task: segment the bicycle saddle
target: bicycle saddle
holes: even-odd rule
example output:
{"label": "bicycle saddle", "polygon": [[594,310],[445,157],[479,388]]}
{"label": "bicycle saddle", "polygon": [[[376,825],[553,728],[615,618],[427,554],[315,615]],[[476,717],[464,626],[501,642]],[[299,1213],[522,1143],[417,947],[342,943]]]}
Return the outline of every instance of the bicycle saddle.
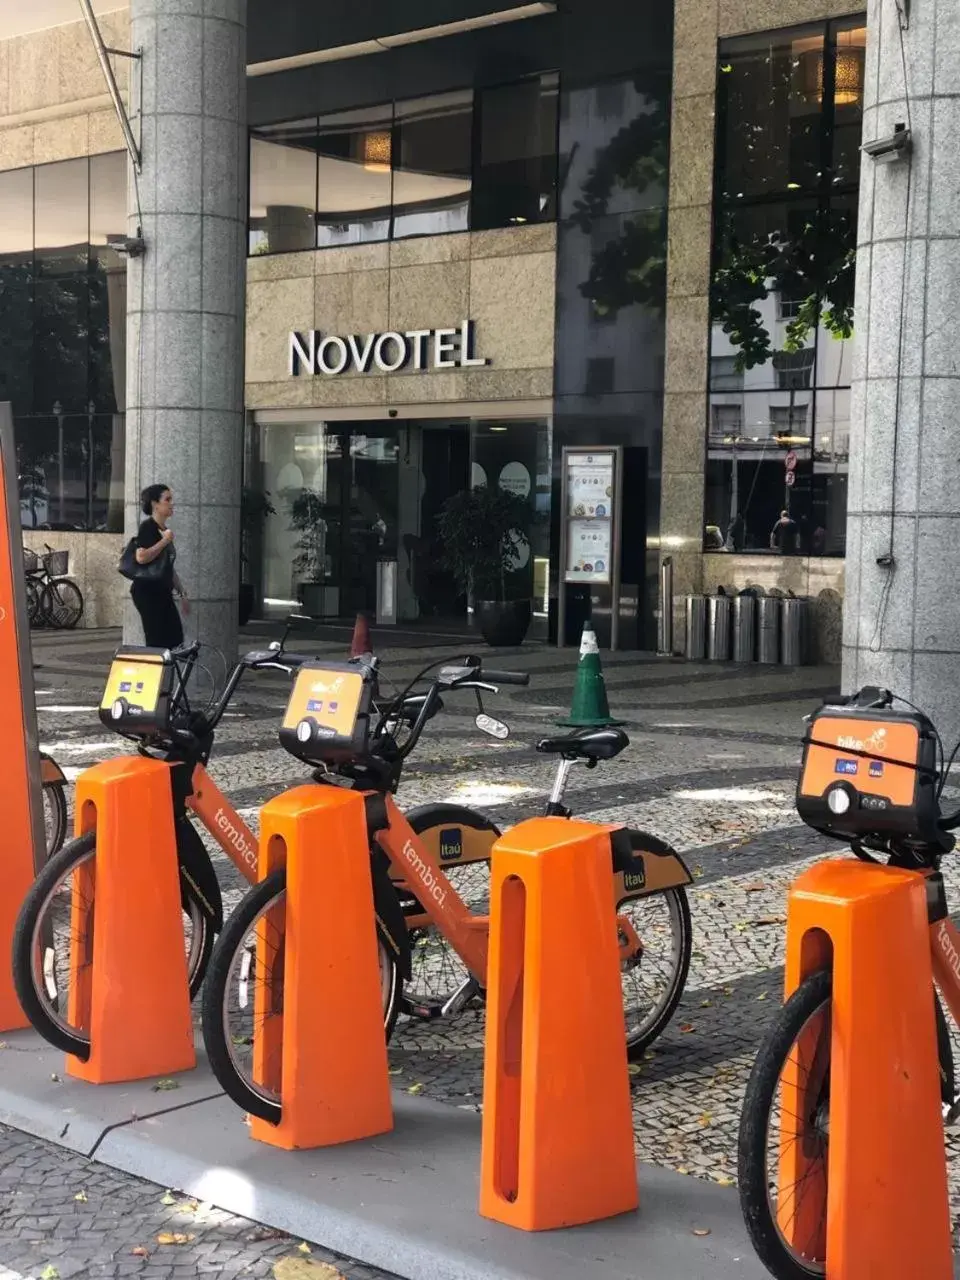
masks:
{"label": "bicycle saddle", "polygon": [[537,751],[544,754],[560,755],[567,759],[584,759],[592,761],[609,760],[620,754],[629,744],[629,738],[623,730],[613,727],[605,727],[597,729],[578,730],[573,733],[539,741],[536,746]]}

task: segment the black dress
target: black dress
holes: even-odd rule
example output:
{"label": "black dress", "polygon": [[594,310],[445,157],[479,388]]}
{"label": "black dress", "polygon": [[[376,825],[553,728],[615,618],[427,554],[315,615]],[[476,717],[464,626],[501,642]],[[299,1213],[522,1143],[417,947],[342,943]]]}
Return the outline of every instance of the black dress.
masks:
{"label": "black dress", "polygon": [[[162,570],[156,578],[133,580],[130,594],[142,621],[146,646],[172,649],[182,645],[184,636],[181,618],[173,597],[175,548],[170,542],[161,554]],[[162,539],[162,531],[152,517],[142,521],[137,536],[137,547],[147,549],[156,545]]]}

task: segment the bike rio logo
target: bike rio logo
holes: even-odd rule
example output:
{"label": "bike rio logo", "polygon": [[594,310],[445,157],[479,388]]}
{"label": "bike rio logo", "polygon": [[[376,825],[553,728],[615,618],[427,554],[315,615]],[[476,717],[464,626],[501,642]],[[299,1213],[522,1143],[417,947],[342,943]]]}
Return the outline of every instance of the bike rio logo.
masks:
{"label": "bike rio logo", "polygon": [[242,831],[233,825],[228,816],[223,813],[222,809],[218,809],[215,820],[218,828],[229,842],[249,866],[254,867],[257,863],[257,846],[249,842]]}
{"label": "bike rio logo", "polygon": [[403,848],[403,854],[409,865],[430,897],[440,906],[444,905],[447,894],[439,883],[435,874],[424,862],[411,842],[407,841]]}

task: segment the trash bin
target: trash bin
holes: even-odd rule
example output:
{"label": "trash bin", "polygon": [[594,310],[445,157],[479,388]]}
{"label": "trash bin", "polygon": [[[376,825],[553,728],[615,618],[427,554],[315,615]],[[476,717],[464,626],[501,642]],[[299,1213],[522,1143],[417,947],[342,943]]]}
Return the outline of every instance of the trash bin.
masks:
{"label": "trash bin", "polygon": [[685,656],[688,660],[703,660],[706,649],[706,627],[707,601],[705,597],[700,595],[687,596],[685,601],[686,621],[686,633]]}
{"label": "trash bin", "polygon": [[781,600],[777,597],[763,596],[757,600],[757,661],[763,664],[777,664],[779,656]]}
{"label": "trash bin", "polygon": [[805,598],[784,598],[781,602],[782,611],[781,626],[781,665],[794,666],[802,665],[806,661],[807,638],[809,627],[809,618],[810,600]]}
{"label": "trash bin", "polygon": [[751,595],[739,595],[732,600],[732,659],[738,663],[749,663],[755,660],[756,599]]}
{"label": "trash bin", "polygon": [[730,656],[730,637],[731,599],[727,596],[708,597],[707,652],[708,659],[712,661],[727,661]]}

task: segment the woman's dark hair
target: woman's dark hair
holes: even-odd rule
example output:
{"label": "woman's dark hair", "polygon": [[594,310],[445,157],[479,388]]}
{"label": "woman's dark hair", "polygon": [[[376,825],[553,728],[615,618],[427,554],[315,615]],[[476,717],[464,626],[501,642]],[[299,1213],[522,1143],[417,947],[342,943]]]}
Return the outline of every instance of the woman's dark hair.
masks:
{"label": "woman's dark hair", "polygon": [[149,517],[152,513],[153,504],[159,502],[165,492],[169,492],[169,486],[165,484],[153,484],[143,489],[141,493],[141,501],[143,514]]}

